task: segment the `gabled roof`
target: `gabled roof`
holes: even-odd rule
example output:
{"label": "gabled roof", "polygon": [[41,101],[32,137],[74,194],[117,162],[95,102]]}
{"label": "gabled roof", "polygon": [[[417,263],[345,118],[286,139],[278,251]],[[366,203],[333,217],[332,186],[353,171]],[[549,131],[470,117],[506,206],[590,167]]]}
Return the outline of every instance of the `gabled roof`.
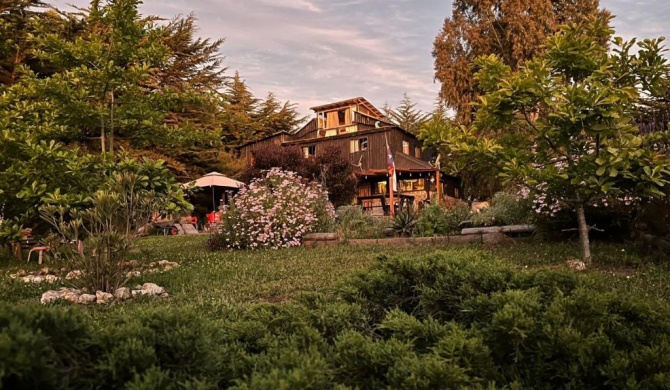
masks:
{"label": "gabled roof", "polygon": [[341,101],[318,106],[310,108],[314,111],[318,112],[330,110],[335,109],[342,107],[346,107],[357,104],[363,106],[375,114],[378,118],[383,118],[386,116],[373,105],[363,97],[357,97],[355,98],[349,99]]}
{"label": "gabled roof", "polygon": [[242,144],[237,146],[236,149],[240,149],[241,148],[261,141],[275,137],[281,135],[289,135],[291,134],[287,132],[282,130],[262,137],[260,138],[248,141]]}
{"label": "gabled roof", "polygon": [[398,151],[394,152],[394,159],[397,171],[412,171],[433,170],[437,169],[427,162],[416,158]]}

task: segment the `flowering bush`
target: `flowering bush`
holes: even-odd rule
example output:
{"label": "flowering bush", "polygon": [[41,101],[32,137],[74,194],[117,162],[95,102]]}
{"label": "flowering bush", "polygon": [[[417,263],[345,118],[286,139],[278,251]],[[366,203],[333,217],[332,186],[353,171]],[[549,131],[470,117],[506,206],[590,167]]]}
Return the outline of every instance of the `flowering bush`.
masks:
{"label": "flowering bush", "polygon": [[295,173],[273,168],[244,188],[232,199],[223,216],[220,231],[212,235],[209,244],[211,249],[246,249],[269,248],[276,249],[300,245],[302,236],[306,233],[325,230],[332,225],[334,214],[334,208],[328,201],[327,193],[319,184],[313,183],[305,184],[303,179]]}

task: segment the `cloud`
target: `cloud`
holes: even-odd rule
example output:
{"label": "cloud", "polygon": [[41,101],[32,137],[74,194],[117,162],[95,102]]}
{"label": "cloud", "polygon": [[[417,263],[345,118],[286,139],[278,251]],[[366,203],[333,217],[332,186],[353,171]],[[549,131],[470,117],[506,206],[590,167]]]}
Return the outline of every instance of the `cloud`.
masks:
{"label": "cloud", "polygon": [[[386,102],[396,107],[405,91],[424,112],[432,109],[440,86],[433,82],[432,44],[446,17],[451,15],[451,1],[442,0],[166,0],[144,0],[142,12],[167,17],[195,12],[201,35],[214,38],[225,37],[226,41],[222,48],[230,74],[237,69],[255,94],[261,97],[271,90],[280,99],[298,103],[300,112],[309,115],[309,107],[352,97],[363,96],[379,107]],[[601,0],[601,5],[619,16],[613,21],[618,34],[626,38],[670,36],[670,28],[665,20],[670,14],[670,0]],[[53,3],[63,7],[67,2],[86,7],[88,0],[58,0]]]}
{"label": "cloud", "polygon": [[253,0],[256,2],[269,6],[281,8],[286,8],[300,11],[304,11],[320,13],[321,9],[316,5],[312,2],[307,0]]}

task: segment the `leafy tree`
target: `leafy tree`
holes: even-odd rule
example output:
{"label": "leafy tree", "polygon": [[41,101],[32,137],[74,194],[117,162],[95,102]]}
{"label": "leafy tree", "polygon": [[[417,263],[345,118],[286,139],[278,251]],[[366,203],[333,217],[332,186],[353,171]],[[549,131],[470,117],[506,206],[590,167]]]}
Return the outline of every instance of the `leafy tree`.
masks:
{"label": "leafy tree", "polygon": [[661,39],[637,42],[638,53],[631,53],[636,41],[625,42],[620,38],[612,39],[614,50],[610,52],[601,42],[610,39],[613,32],[609,26],[609,17],[600,17],[583,26],[571,23],[546,41],[546,51],[515,71],[496,55],[478,59],[477,81],[484,92],[473,127],[456,127],[434,134],[434,139],[457,160],[479,157],[479,161],[498,171],[506,181],[527,187],[549,206],[554,205],[576,211],[584,262],[591,262],[587,224],[584,208],[591,203],[614,198],[665,197],[670,179],[670,157],[659,150],[658,145],[670,136],[668,131],[646,134],[641,133],[634,121],[641,97],[655,94],[660,82],[668,77],[670,69],[662,54]]}
{"label": "leafy tree", "polygon": [[286,171],[291,171],[306,179],[319,182],[327,188],[329,200],[335,207],[350,204],[356,194],[357,182],[353,172],[353,167],[346,156],[336,147],[328,147],[318,152],[315,158],[305,159],[299,146],[282,147],[264,146],[254,151],[253,164],[245,170],[243,177],[246,182],[263,176],[263,172],[275,168],[280,168]]}
{"label": "leafy tree", "polygon": [[57,31],[65,37],[70,37],[82,28],[81,24],[74,18],[70,18],[67,14],[59,14],[55,9],[47,9],[47,5],[43,2],[38,0],[0,0],[0,36],[4,39],[0,43],[0,86],[6,86],[11,85],[18,81],[22,73],[20,67],[25,66],[44,76],[53,74],[55,70],[38,60],[34,54],[35,46],[31,36],[39,32],[40,28],[47,28],[53,31]]}
{"label": "leafy tree", "polygon": [[433,51],[435,70],[435,78],[441,82],[440,96],[452,109],[456,110],[458,120],[469,123],[473,117],[471,102],[475,102],[480,94],[473,77],[477,69],[472,64],[477,57],[484,55],[495,54],[514,71],[526,61],[543,52],[542,45],[548,36],[557,31],[562,24],[598,14],[607,14],[598,8],[599,0],[453,0],[452,16],[445,19],[443,27],[435,39]]}
{"label": "leafy tree", "polygon": [[444,140],[449,138],[460,129],[455,119],[448,118],[443,110],[438,106],[430,118],[422,126],[418,136],[423,142],[424,147],[435,147],[441,152],[439,158],[435,162],[442,169],[460,178],[464,199],[487,199],[491,197],[502,189],[501,180],[491,168],[496,162],[494,158],[487,159],[480,155],[472,155],[455,157],[453,151],[445,147]]}
{"label": "leafy tree", "polygon": [[311,171],[311,177],[321,182],[326,188],[328,192],[328,197],[331,202],[336,207],[347,205],[351,203],[357,192],[357,181],[353,171],[353,167],[347,156],[345,156],[339,148],[333,146],[325,148],[316,154],[312,164],[308,164],[308,167]]}
{"label": "leafy tree", "polygon": [[417,104],[412,102],[409,96],[405,93],[400,105],[395,109],[390,109],[389,107],[385,106],[388,118],[391,122],[414,134],[418,134],[422,125],[427,121],[431,114],[422,112],[421,110],[415,108]]}

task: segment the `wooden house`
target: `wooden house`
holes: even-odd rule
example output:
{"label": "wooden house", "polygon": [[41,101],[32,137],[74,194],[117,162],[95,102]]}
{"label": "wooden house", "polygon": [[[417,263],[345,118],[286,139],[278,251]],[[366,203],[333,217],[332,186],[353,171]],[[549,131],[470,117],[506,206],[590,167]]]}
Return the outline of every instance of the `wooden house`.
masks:
{"label": "wooden house", "polygon": [[323,105],[311,108],[316,116],[300,129],[292,133],[280,132],[239,146],[240,157],[252,164],[254,150],[269,145],[278,147],[293,145],[300,147],[305,158],[316,156],[320,151],[332,146],[340,149],[349,159],[355,170],[358,180],[358,190],[357,203],[373,214],[388,214],[390,210],[389,178],[387,160],[387,143],[394,157],[398,181],[398,191],[393,194],[395,206],[405,202],[411,202],[417,205],[436,196],[441,197],[446,196],[459,198],[458,181],[454,178],[441,174],[440,170],[431,164],[435,157],[434,150],[423,150],[421,142],[411,133],[387,121],[384,115],[364,98],[360,97]]}

